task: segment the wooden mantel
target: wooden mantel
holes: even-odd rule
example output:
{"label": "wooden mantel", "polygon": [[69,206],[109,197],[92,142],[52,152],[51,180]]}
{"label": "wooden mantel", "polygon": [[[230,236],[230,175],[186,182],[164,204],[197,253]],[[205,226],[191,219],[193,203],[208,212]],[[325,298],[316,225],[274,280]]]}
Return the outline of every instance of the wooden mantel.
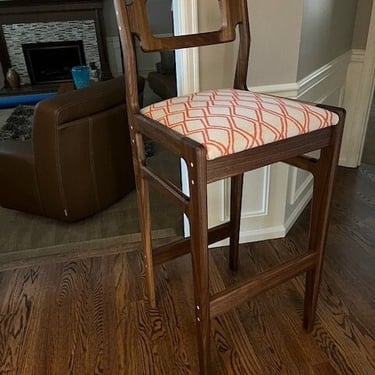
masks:
{"label": "wooden mantel", "polygon": [[2,0],[0,3],[1,15],[8,14],[14,14],[41,13],[55,11],[65,11],[81,9],[101,9],[103,1],[101,0],[66,0],[62,1],[54,0]]}
{"label": "wooden mantel", "polygon": [[63,1],[55,0],[8,0],[0,1],[0,62],[5,73],[11,65],[6,45],[2,26],[6,24],[44,22],[76,20],[94,20],[97,35],[98,47],[102,68],[104,75],[110,77],[110,73],[107,50],[105,43],[103,21],[103,0],[67,0]]}

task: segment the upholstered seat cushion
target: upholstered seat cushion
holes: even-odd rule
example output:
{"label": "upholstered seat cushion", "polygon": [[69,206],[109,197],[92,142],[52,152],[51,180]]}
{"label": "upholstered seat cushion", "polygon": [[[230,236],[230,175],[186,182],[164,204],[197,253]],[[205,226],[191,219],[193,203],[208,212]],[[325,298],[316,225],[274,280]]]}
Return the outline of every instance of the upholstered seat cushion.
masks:
{"label": "upholstered seat cushion", "polygon": [[269,143],[285,139],[326,127],[338,124],[338,116],[334,113],[321,108],[296,101],[241,90],[219,89],[173,98],[147,106],[141,110],[142,114],[157,121],[170,128],[204,145],[207,150],[207,159],[213,159]]}

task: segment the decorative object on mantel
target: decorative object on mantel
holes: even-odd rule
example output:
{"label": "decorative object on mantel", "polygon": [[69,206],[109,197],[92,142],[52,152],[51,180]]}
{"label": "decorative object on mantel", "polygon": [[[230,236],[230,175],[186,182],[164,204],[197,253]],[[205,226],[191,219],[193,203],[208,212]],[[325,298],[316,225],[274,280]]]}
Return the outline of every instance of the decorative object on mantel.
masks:
{"label": "decorative object on mantel", "polygon": [[6,74],[6,79],[8,83],[11,88],[15,89],[20,87],[20,79],[19,75],[15,69],[11,68],[9,68]]}
{"label": "decorative object on mantel", "polygon": [[74,84],[76,88],[77,89],[81,89],[89,86],[90,82],[90,71],[88,66],[84,65],[80,65],[78,66],[73,66],[71,70],[72,75]]}
{"label": "decorative object on mantel", "polygon": [[16,140],[23,141],[31,139],[32,131],[32,123],[34,111],[35,106],[18,105],[10,115],[6,121],[5,125],[0,130],[0,141],[12,140]]}

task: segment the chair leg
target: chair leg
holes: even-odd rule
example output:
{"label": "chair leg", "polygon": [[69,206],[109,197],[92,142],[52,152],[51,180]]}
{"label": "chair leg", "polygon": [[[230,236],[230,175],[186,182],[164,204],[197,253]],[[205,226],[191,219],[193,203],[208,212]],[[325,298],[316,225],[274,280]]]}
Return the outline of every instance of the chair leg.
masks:
{"label": "chair leg", "polygon": [[[209,273],[207,236],[204,235],[203,228],[196,230],[191,229],[192,251],[193,275],[195,302],[195,312],[197,333],[198,353],[200,375],[205,375],[209,373],[210,333],[210,322],[209,299]],[[192,226],[196,222],[197,217],[191,219]]]}
{"label": "chair leg", "polygon": [[234,271],[238,271],[238,263],[239,241],[240,226],[241,214],[242,194],[243,188],[243,174],[240,174],[231,178],[231,190],[230,213],[230,219],[232,231],[230,238],[229,257],[229,267]]}
{"label": "chair leg", "polygon": [[339,153],[339,147],[341,139],[341,126],[337,125],[338,129],[335,129],[334,140],[332,145],[321,150],[321,155],[318,164],[318,168],[314,176],[314,187],[311,214],[309,250],[317,253],[317,259],[316,264],[313,270],[307,272],[305,290],[304,311],[303,326],[307,331],[311,331],[314,323],[321,280],[322,270],[328,227],[329,216],[332,198],[334,181]]}
{"label": "chair leg", "polygon": [[140,165],[144,159],[143,146],[143,141],[140,135],[136,136],[132,135],[132,140],[136,140],[138,144],[138,148],[137,149],[133,143],[133,161],[135,174],[139,212],[139,222],[142,239],[144,264],[146,281],[146,288],[147,298],[152,308],[156,307],[154,272],[152,249],[151,220],[149,188],[147,179],[142,176]]}
{"label": "chair leg", "polygon": [[148,183],[146,179],[140,177],[140,181],[138,189],[138,198],[140,210],[141,211],[140,218],[140,223],[143,247],[144,264],[145,268],[146,285],[147,297],[152,308],[156,307],[155,287],[154,272],[152,249],[151,221],[150,207],[149,192]]}
{"label": "chair leg", "polygon": [[207,206],[206,161],[204,155],[204,161],[202,158],[190,164],[189,176],[190,182],[190,212],[189,216],[190,224],[190,234],[193,276],[195,304],[195,312],[197,332],[198,354],[199,361],[200,375],[207,375],[209,371],[210,335],[210,317],[209,274],[208,247],[208,238],[207,233],[208,223]]}

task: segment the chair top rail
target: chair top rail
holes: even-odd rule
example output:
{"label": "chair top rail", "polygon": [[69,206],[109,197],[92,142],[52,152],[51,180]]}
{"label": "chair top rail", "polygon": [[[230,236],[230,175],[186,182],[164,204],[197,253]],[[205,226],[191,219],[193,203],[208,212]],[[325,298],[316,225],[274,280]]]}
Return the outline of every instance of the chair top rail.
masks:
{"label": "chair top rail", "polygon": [[167,37],[157,37],[152,34],[149,23],[147,10],[146,6],[147,0],[134,0],[126,5],[130,27],[130,31],[139,39],[141,48],[147,52],[152,52],[164,50],[172,50],[210,45],[214,44],[232,42],[236,37],[236,26],[244,21],[243,9],[242,4],[242,0],[219,0],[222,20],[222,25],[219,30],[201,33],[182,35]]}

